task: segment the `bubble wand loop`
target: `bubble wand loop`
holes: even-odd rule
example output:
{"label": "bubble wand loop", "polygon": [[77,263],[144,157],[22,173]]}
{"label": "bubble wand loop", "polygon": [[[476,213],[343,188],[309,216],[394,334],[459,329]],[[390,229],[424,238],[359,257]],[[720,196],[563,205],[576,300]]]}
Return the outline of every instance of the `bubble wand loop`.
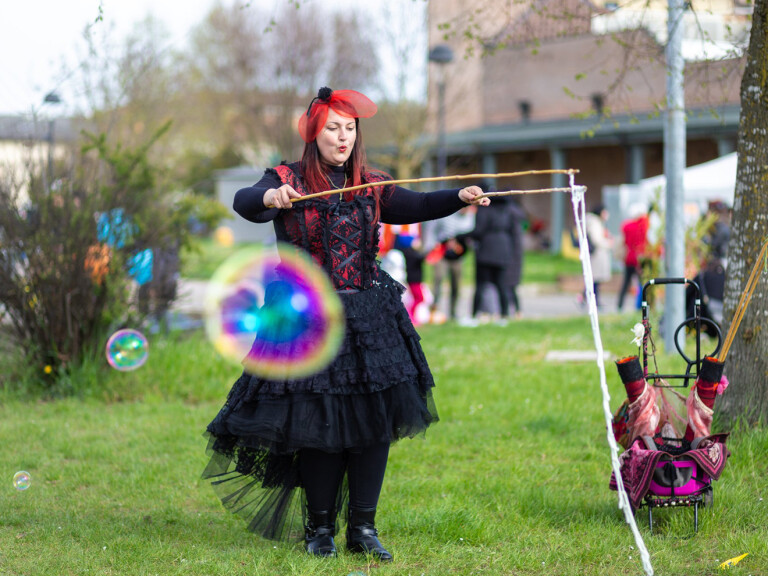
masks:
{"label": "bubble wand loop", "polygon": [[[549,170],[532,170],[508,173],[474,174],[443,176],[411,179],[388,180],[372,183],[368,183],[310,194],[296,198],[291,198],[289,202],[293,203],[309,199],[358,190],[370,187],[375,187],[387,185],[394,185],[458,180],[475,179],[473,180],[490,179],[496,179],[510,177],[516,177],[530,175],[563,174],[573,175],[580,172],[576,169],[553,169]],[[514,193],[522,193],[522,191],[514,191]],[[272,208],[275,206],[271,205],[267,208]],[[569,189],[561,189],[565,191]]]}
{"label": "bubble wand loop", "polygon": [[617,445],[612,427],[613,414],[610,408],[610,397],[605,370],[604,352],[599,322],[587,233],[585,200],[586,186],[575,186],[574,177],[570,176],[571,196],[576,231],[578,236],[579,253],[585,285],[585,292],[595,347],[597,354],[597,362],[600,378],[600,383],[603,399],[603,409],[606,425],[606,435],[611,455],[611,463],[614,475],[617,482],[618,504],[619,508],[623,510],[625,519],[631,530],[635,540],[646,576],[654,576],[654,571],[650,561],[650,556],[637,526],[627,492],[623,483]]}
{"label": "bubble wand loop", "polygon": [[735,335],[742,320],[746,309],[750,301],[759,277],[758,271],[761,265],[765,265],[766,259],[768,252],[768,240],[765,241],[756,260],[748,280],[744,291],[741,296],[728,331],[721,351],[718,356],[718,362],[725,362],[726,357],[735,337]]}
{"label": "bubble wand loop", "polygon": [[492,192],[487,192],[475,197],[478,199],[490,197],[531,194],[540,193],[572,192],[572,188],[548,188],[544,189],[522,190],[512,190]]}

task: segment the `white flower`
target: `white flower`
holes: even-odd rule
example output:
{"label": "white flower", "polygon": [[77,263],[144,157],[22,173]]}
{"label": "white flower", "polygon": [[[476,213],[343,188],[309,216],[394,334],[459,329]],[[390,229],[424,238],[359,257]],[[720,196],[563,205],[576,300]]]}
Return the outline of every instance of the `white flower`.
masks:
{"label": "white flower", "polygon": [[636,337],[631,342],[639,347],[642,343],[645,333],[645,326],[641,323],[636,323],[631,330]]}

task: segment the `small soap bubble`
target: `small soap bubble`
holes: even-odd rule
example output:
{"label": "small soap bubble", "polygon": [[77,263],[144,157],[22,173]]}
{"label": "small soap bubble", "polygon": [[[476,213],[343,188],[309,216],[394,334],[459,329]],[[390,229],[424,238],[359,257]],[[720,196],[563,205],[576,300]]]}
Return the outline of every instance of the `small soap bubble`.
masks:
{"label": "small soap bubble", "polygon": [[109,339],[106,346],[106,357],[109,364],[118,371],[129,371],[137,369],[145,364],[148,358],[148,343],[146,337],[141,333],[132,329],[122,329],[114,333]]}
{"label": "small soap bubble", "polygon": [[243,365],[249,373],[265,378],[299,378],[309,376],[324,369],[336,356],[344,336],[344,314],[341,302],[325,272],[306,253],[286,244],[267,248],[251,247],[239,251],[222,264],[211,278],[206,296],[206,333],[218,353],[230,361]]}
{"label": "small soap bubble", "polygon": [[13,484],[16,489],[20,491],[26,490],[30,487],[31,481],[31,477],[29,473],[25,471],[19,471],[14,474],[13,480]]}

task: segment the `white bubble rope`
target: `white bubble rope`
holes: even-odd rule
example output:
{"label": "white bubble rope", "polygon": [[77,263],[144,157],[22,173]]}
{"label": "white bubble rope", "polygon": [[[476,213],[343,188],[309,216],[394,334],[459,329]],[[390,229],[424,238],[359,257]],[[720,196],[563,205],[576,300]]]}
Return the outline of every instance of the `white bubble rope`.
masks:
{"label": "white bubble rope", "polygon": [[654,572],[650,561],[650,557],[642,537],[638,529],[621,476],[617,445],[613,434],[612,423],[613,416],[610,406],[610,395],[607,387],[604,360],[604,352],[600,332],[597,307],[593,284],[593,278],[586,229],[586,214],[584,198],[586,187],[582,186],[576,186],[574,182],[574,174],[570,174],[570,190],[576,228],[578,233],[579,255],[581,261],[585,286],[585,293],[597,355],[597,363],[600,374],[600,382],[603,399],[603,408],[606,424],[607,438],[611,453],[611,462],[618,489],[618,506],[624,513],[625,519],[632,531],[641,559],[643,567],[647,576],[653,576]]}

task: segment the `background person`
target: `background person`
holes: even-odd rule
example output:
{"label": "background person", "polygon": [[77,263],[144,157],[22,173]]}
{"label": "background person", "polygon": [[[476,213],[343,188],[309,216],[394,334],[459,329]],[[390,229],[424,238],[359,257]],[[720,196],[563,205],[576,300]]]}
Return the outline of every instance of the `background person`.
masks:
{"label": "background person", "polygon": [[613,239],[605,224],[609,215],[608,210],[601,204],[597,204],[585,217],[586,230],[588,241],[591,247],[590,260],[593,278],[593,288],[597,307],[601,305],[600,287],[602,283],[610,281],[612,276],[611,265],[611,252],[613,245]]}
{"label": "background person", "polygon": [[648,211],[644,205],[635,203],[629,207],[628,218],[623,222],[621,227],[624,249],[624,274],[617,305],[618,311],[622,310],[625,298],[634,279],[639,290],[642,286],[642,276],[640,264],[640,259],[646,252],[648,245],[648,236],[649,222]]}
{"label": "background person", "polygon": [[423,265],[426,255],[422,250],[421,240],[418,236],[402,235],[398,235],[395,240],[393,249],[402,252],[405,263],[405,267],[406,281],[410,295],[410,298],[407,305],[407,309],[412,322],[416,325],[420,324],[417,314],[417,309],[425,300],[423,284]]}
{"label": "background person", "polygon": [[717,216],[710,229],[704,237],[704,242],[708,245],[710,250],[709,255],[711,259],[719,261],[724,267],[727,262],[728,248],[731,232],[731,212],[727,205],[721,201],[712,201],[708,207],[708,212]]}
{"label": "background person", "polygon": [[458,299],[460,295],[461,281],[465,259],[469,248],[467,236],[474,228],[476,207],[468,206],[458,212],[447,217],[434,221],[429,228],[429,233],[437,243],[430,253],[439,255],[433,265],[433,295],[432,314],[433,318],[437,316],[442,298],[442,288],[444,280],[448,277],[449,285],[449,293],[448,316],[452,321],[456,319]]}
{"label": "background person", "polygon": [[[325,370],[304,379],[269,380],[244,371],[232,388],[224,406],[207,428],[211,460],[202,477],[211,479],[224,504],[244,516],[250,529],[270,538],[281,538],[290,526],[291,502],[306,502],[304,537],[306,552],[319,556],[336,556],[336,525],[344,504],[348,505],[346,547],[353,552],[372,554],[379,562],[393,559],[378,539],[375,518],[391,442],[422,433],[438,418],[432,395],[434,383],[417,334],[402,303],[402,286],[381,270],[377,260],[380,221],[397,224],[412,223],[446,216],[471,203],[490,204],[477,186],[423,193],[380,183],[390,177],[368,167],[359,119],[376,113],[376,105],[358,91],[321,89],[299,121],[299,132],[306,144],[301,161],[269,169],[256,185],[237,191],[233,207],[244,218],[255,223],[272,222],[278,241],[289,242],[309,252],[328,275],[344,307],[347,322],[345,338],[338,355]],[[302,195],[370,182],[368,188],[291,203]]]}
{"label": "background person", "polygon": [[470,236],[474,242],[476,271],[475,278],[475,289],[472,310],[472,318],[476,319],[482,308],[483,291],[488,286],[492,287],[498,295],[500,310],[500,321],[504,322],[509,316],[509,302],[505,283],[506,271],[513,258],[512,219],[507,203],[507,197],[500,196],[495,198],[492,206],[489,209],[477,212],[475,227]]}
{"label": "background person", "polygon": [[506,269],[505,279],[504,279],[510,306],[515,308],[515,317],[522,317],[522,310],[517,288],[521,281],[522,271],[524,256],[524,238],[523,223],[527,217],[526,213],[517,198],[511,197],[508,202],[508,208],[511,220],[512,255],[509,263]]}

